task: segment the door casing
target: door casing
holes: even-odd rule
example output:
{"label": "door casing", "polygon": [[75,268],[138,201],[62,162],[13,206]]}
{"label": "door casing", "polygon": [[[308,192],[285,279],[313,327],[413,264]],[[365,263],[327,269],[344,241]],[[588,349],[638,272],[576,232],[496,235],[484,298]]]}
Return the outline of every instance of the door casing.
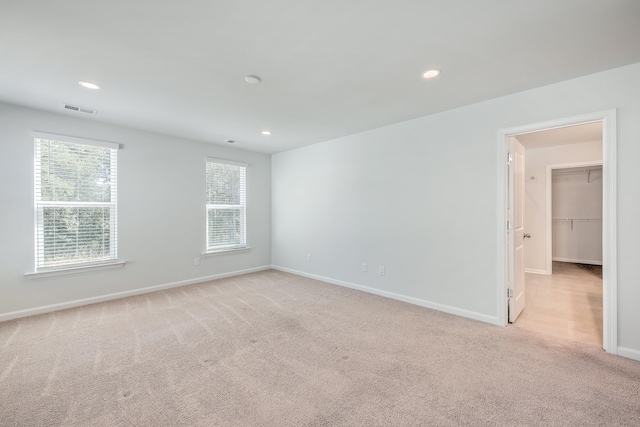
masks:
{"label": "door casing", "polygon": [[498,279],[496,289],[499,325],[506,326],[508,322],[507,306],[508,260],[514,258],[508,256],[509,247],[506,227],[507,221],[507,206],[508,196],[508,170],[507,157],[509,145],[509,137],[515,135],[596,122],[603,122],[603,155],[602,159],[603,169],[603,347],[608,353],[618,354],[617,337],[617,234],[616,212],[617,208],[616,188],[617,166],[616,109],[598,112],[498,130],[497,157],[501,166],[497,168],[498,204],[497,275]]}

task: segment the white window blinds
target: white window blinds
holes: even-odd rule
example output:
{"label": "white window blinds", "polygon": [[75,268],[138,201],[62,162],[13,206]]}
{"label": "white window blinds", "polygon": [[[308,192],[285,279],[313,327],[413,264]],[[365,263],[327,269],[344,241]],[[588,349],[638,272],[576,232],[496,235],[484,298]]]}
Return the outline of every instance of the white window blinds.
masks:
{"label": "white window blinds", "polygon": [[207,158],[206,163],[206,251],[210,252],[227,249],[246,248],[246,164]]}
{"label": "white window blinds", "polygon": [[74,137],[74,142],[69,142],[35,137],[35,210],[36,270],[45,270],[78,265],[95,264],[117,259],[117,144],[87,142],[87,144],[78,143]]}

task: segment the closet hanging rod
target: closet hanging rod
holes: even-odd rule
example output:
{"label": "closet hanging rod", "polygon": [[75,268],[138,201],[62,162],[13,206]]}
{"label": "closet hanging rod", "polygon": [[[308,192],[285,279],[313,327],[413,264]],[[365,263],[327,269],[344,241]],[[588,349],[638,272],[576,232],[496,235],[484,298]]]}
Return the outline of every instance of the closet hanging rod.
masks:
{"label": "closet hanging rod", "polygon": [[593,222],[602,221],[602,219],[584,218],[554,218],[553,221],[559,221],[568,222],[570,226],[570,228],[573,232],[574,226],[574,222]]}
{"label": "closet hanging rod", "polygon": [[602,221],[602,219],[598,218],[553,218],[553,221],[586,221],[584,222],[593,221]]}
{"label": "closet hanging rod", "polygon": [[568,170],[570,171],[562,170],[554,170],[552,171],[552,175],[559,175],[574,174],[578,174],[596,172],[602,172],[602,168],[591,168],[593,169],[575,170]]}

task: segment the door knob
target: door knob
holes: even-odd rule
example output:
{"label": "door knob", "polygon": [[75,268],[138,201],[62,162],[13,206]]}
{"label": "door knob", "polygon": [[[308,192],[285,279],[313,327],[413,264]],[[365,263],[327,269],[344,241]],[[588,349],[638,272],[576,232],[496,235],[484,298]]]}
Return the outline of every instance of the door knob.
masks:
{"label": "door knob", "polygon": [[529,238],[532,236],[528,233],[524,233],[523,238]]}

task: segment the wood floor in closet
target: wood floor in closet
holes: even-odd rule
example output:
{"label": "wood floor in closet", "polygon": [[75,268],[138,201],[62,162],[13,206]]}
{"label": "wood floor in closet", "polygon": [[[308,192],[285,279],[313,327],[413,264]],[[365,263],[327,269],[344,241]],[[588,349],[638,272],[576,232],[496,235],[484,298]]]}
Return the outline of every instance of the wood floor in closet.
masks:
{"label": "wood floor in closet", "polygon": [[527,273],[525,280],[525,295],[526,303],[525,308],[514,324],[517,327],[566,338],[593,345],[602,346],[603,342],[603,300],[602,267],[598,266],[558,262],[553,262],[553,274],[549,276]]}

